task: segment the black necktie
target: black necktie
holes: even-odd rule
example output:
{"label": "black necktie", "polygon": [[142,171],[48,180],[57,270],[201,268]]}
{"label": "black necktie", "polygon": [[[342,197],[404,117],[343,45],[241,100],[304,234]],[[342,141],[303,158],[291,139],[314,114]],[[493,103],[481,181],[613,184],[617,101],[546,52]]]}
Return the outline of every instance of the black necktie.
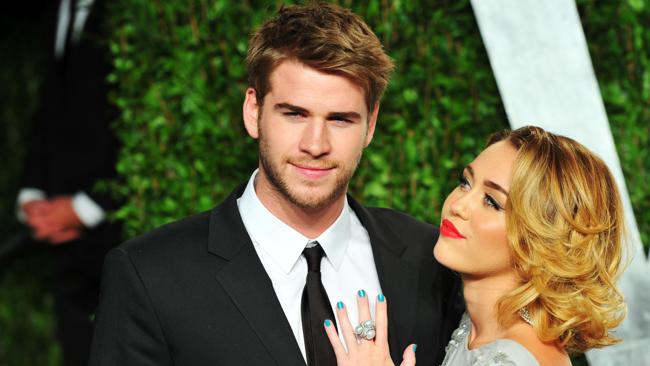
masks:
{"label": "black necktie", "polygon": [[301,308],[302,323],[307,357],[307,361],[308,366],[325,366],[336,365],[336,357],[328,339],[324,327],[324,323],[325,319],[330,319],[335,326],[336,321],[328,297],[321,280],[320,266],[324,253],[323,249],[318,244],[311,248],[305,248],[303,252],[308,264],[308,270],[306,282],[302,295]]}

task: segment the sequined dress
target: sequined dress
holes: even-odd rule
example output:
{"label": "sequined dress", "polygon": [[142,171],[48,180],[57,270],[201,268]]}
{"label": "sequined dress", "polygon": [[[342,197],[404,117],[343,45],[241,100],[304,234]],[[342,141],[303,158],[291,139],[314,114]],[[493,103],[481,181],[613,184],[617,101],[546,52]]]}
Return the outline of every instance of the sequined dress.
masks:
{"label": "sequined dress", "polygon": [[462,318],[459,327],[455,330],[449,343],[446,349],[446,356],[441,366],[539,366],[539,364],[532,354],[524,347],[520,344],[512,340],[506,339],[499,339],[493,342],[472,350],[468,350],[468,338],[471,328],[471,320],[466,312]]}

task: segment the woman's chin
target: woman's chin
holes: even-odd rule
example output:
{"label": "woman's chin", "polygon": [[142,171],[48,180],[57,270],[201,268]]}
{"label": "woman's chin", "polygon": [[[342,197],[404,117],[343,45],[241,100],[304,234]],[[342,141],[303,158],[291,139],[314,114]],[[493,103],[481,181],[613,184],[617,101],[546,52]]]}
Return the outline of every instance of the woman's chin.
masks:
{"label": "woman's chin", "polygon": [[448,268],[453,269],[453,261],[450,260],[450,255],[448,245],[449,245],[443,237],[439,237],[439,238],[434,247],[433,254],[435,259],[441,264]]}

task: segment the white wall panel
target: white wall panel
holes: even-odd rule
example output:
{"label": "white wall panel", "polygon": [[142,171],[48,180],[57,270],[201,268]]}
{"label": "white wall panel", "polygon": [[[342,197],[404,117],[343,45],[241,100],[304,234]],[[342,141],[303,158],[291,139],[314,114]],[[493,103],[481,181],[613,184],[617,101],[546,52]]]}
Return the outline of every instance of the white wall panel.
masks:
{"label": "white wall panel", "polygon": [[615,176],[623,197],[631,251],[634,257],[620,284],[628,301],[629,313],[628,318],[616,332],[625,339],[623,344],[589,352],[587,356],[591,366],[620,366],[650,365],[650,264],[643,253],[640,237],[602,99],[592,65],[576,6],[574,0],[472,0],[472,4],[509,121],[513,128],[531,124],[540,126],[552,132],[571,137],[587,146],[605,160]]}

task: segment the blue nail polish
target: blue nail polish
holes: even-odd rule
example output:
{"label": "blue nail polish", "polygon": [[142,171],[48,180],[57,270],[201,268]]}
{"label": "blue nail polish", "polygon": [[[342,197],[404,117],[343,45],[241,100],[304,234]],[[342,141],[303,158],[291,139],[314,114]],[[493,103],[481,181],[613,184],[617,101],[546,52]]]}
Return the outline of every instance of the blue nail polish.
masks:
{"label": "blue nail polish", "polygon": [[366,292],[363,290],[359,290],[358,292],[358,296],[362,298],[364,298],[366,296]]}
{"label": "blue nail polish", "polygon": [[344,306],[343,302],[339,301],[337,304],[337,308],[340,310],[344,308]]}
{"label": "blue nail polish", "polygon": [[414,354],[415,353],[417,349],[417,344],[413,344],[413,348],[412,346],[413,350]]}
{"label": "blue nail polish", "polygon": [[331,325],[331,321],[328,319],[327,318],[324,322],[325,326],[328,327]]}
{"label": "blue nail polish", "polygon": [[378,297],[378,301],[383,302],[385,301],[385,298],[383,294],[379,294]]}

